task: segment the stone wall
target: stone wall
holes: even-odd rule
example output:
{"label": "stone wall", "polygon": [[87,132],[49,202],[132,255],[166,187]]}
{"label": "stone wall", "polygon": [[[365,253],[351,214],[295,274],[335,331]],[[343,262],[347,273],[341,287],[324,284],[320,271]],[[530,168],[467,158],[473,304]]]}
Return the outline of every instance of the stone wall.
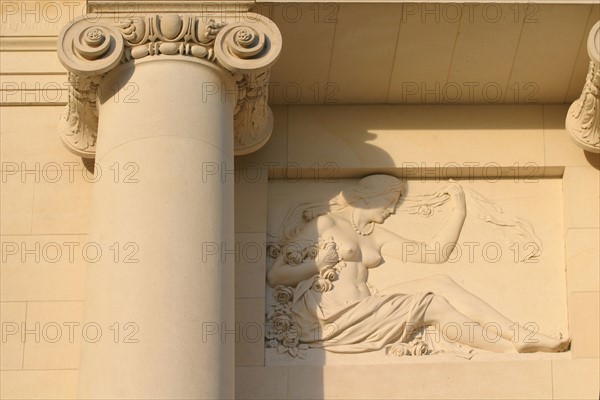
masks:
{"label": "stone wall", "polygon": [[[377,172],[403,174],[411,179],[434,178],[442,179],[471,172],[483,176],[547,178],[558,180],[562,186],[563,214],[549,217],[562,222],[567,308],[572,351],[552,358],[526,354],[510,360],[343,365],[265,366],[264,341],[242,327],[264,324],[266,260],[263,253],[256,258],[241,256],[236,264],[236,319],[242,328],[236,342],[236,398],[341,398],[521,398],[568,399],[597,398],[599,387],[600,263],[599,158],[574,147],[563,127],[568,105],[522,105],[386,106],[274,106],[275,128],[270,142],[259,152],[236,159],[237,174],[227,174],[225,179],[235,179],[235,241],[244,249],[248,243],[266,243],[269,179],[327,179],[354,178]],[[51,15],[39,24],[12,19],[8,25],[20,51],[9,51],[11,44],[2,37],[3,104],[0,108],[1,218],[2,265],[0,269],[0,317],[3,323],[0,357],[0,397],[8,399],[75,399],[81,341],[96,338],[94,329],[82,331],[85,263],[98,257],[88,239],[89,204],[95,178],[125,182],[135,171],[120,165],[93,178],[81,160],[64,150],[57,135],[58,118],[66,100],[66,74],[55,56],[55,36],[69,18],[66,9],[79,14],[85,2],[40,2],[40,12],[55,13],[54,4],[59,4],[64,16]],[[114,340],[117,331],[121,341],[128,332],[123,326],[102,327],[102,340]],[[114,257],[116,249],[103,249],[102,257]],[[228,334],[224,340],[236,340],[236,335]],[[128,251],[119,246],[121,258]],[[26,327],[25,341],[20,336]]]}

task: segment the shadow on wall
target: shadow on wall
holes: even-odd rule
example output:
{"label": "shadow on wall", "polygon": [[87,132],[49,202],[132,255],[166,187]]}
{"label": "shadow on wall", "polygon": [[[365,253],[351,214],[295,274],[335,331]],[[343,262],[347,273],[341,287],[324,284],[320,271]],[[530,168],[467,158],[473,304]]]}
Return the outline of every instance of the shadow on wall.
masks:
{"label": "shadow on wall", "polygon": [[596,153],[592,153],[590,152],[584,151],[585,156],[587,161],[589,162],[591,166],[597,170],[600,170],[600,154]]}
{"label": "shadow on wall", "polygon": [[[524,163],[528,162],[543,163],[543,154],[539,149],[542,144],[542,115],[540,106],[476,106],[472,105],[412,106],[331,106],[326,108],[315,106],[293,107],[289,109],[288,161],[297,163],[305,168],[315,165],[321,167],[329,163],[340,169],[356,170],[368,168],[370,172],[385,172],[377,169],[443,165],[473,162],[483,165],[492,161],[501,166],[512,166],[515,162]],[[510,149],[509,153],[502,149]]]}

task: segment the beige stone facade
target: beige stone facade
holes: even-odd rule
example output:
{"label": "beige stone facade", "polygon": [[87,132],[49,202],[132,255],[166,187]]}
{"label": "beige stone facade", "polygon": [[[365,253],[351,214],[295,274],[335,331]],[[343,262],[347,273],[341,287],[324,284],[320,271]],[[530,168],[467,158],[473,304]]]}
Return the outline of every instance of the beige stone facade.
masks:
{"label": "beige stone facade", "polygon": [[[234,224],[235,245],[216,250],[235,266],[234,294],[221,293],[223,301],[235,306],[235,324],[209,326],[235,349],[235,399],[458,398],[596,399],[599,393],[600,293],[600,162],[598,155],[575,146],[564,126],[569,107],[582,93],[590,58],[586,47],[588,34],[600,17],[598,4],[583,2],[489,3],[487,8],[454,2],[428,4],[393,2],[367,4],[347,2],[251,3],[251,10],[268,16],[281,31],[283,42],[280,58],[271,71],[269,96],[275,122],[269,142],[259,151],[235,158],[235,170],[207,170],[208,165],[185,159],[182,164],[234,183],[234,215],[222,216]],[[527,317],[527,309],[543,311],[541,321],[571,337],[571,350],[561,354],[538,353],[468,360],[426,359],[394,360],[347,355],[335,359],[275,362],[263,339],[266,303],[266,277],[271,184],[299,182],[320,184],[362,177],[374,173],[392,174],[416,183],[446,179],[513,182],[517,195],[541,190],[552,198],[521,200],[503,196],[543,221],[554,274],[531,282],[530,305],[510,303],[510,286],[495,296],[493,284],[484,288],[505,308]],[[136,185],[145,172],[135,163],[98,164],[95,176],[87,170],[90,163],[66,151],[58,135],[59,119],[68,100],[68,74],[57,58],[56,40],[61,29],[77,17],[94,12],[119,10],[120,18],[131,13],[206,13],[203,2],[163,2],[7,1],[2,3],[0,121],[2,265],[0,271],[0,317],[2,321],[0,392],[1,399],[76,399],[82,347],[101,340],[133,347],[145,332],[135,321],[84,322],[86,265],[118,259],[122,269],[134,264],[139,250],[125,235],[114,244],[102,245],[91,234],[93,188],[106,181],[111,185]],[[142,81],[124,89],[101,112],[143,101],[145,89]],[[171,326],[162,340],[177,347],[182,327]],[[216,10],[236,10],[235,2],[218,2]],[[545,288],[557,288],[554,298],[544,303]],[[167,153],[160,162],[175,164],[178,158]],[[126,131],[128,120],[111,121]],[[172,376],[160,386],[177,385]],[[128,289],[121,283],[120,296]],[[425,274],[441,273],[431,268]]]}

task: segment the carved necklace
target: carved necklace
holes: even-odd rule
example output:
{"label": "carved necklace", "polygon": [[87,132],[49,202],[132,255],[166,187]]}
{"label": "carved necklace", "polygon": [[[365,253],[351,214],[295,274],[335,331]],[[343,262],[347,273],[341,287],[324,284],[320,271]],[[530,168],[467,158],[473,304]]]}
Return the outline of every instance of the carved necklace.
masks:
{"label": "carved necklace", "polygon": [[372,234],[374,230],[375,226],[375,222],[373,220],[371,223],[371,227],[369,231],[368,232],[364,232],[360,230],[355,221],[355,213],[356,209],[357,208],[353,207],[351,218],[351,225],[353,229],[357,233],[362,236],[368,236]]}

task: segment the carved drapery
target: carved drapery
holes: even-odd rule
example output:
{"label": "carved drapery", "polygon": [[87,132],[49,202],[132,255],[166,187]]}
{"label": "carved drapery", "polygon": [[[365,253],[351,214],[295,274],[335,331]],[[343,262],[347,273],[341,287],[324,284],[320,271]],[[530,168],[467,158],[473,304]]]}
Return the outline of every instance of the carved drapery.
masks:
{"label": "carved drapery", "polygon": [[[270,137],[273,124],[273,115],[267,103],[268,93],[269,70],[279,55],[282,43],[280,32],[273,22],[258,14],[244,13],[242,19],[239,13],[219,17],[220,21],[200,15],[186,15],[172,14],[139,16],[116,24],[109,19],[90,20],[83,18],[76,19],[64,28],[59,35],[58,48],[59,59],[69,72],[69,101],[61,118],[59,128],[62,141],[70,151],[84,158],[94,158],[97,138],[98,114],[96,104],[98,87],[104,76],[118,65],[148,57],[188,56],[218,65],[230,74],[237,83],[236,102],[234,113],[234,142],[236,155],[248,154],[262,147]],[[215,91],[223,88],[207,88],[197,88],[215,96]]]}
{"label": "carved drapery", "polygon": [[592,29],[589,35],[587,45],[589,55],[591,59],[587,76],[580,98],[573,103],[568,111],[566,119],[566,128],[574,142],[580,147],[587,151],[596,153],[600,153],[600,20]]}

